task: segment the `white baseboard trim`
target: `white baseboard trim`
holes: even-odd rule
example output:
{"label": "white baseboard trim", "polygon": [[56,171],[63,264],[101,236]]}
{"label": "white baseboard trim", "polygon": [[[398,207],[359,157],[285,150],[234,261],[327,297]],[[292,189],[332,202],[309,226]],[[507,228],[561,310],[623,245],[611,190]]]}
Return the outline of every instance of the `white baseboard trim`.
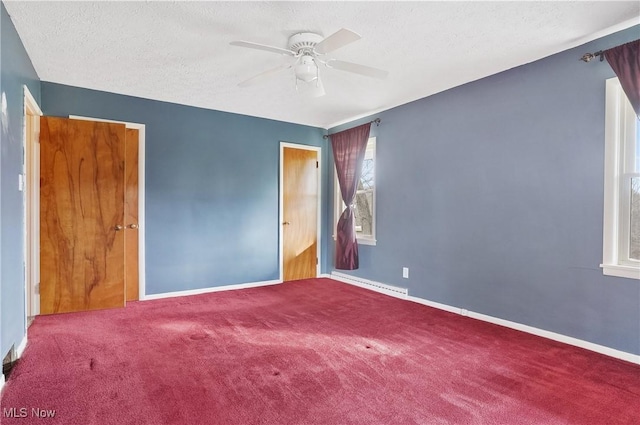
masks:
{"label": "white baseboard trim", "polygon": [[408,289],[389,285],[350,275],[338,272],[332,272],[330,277],[335,280],[345,283],[368,289],[377,292],[403,299],[406,299],[408,295]]}
{"label": "white baseboard trim", "polygon": [[26,333],[21,342],[15,350],[15,359],[20,359],[27,345],[28,339],[28,335],[27,337]]}
{"label": "white baseboard trim", "polygon": [[[331,277],[335,280],[354,285],[398,298],[404,299],[438,309],[494,324],[542,337],[563,343],[592,351],[636,364],[640,364],[640,355],[637,355],[587,341],[523,324],[479,313],[413,296],[403,296],[397,292],[377,290],[374,286],[363,284],[354,283],[349,279],[340,278],[340,276],[350,276],[332,272]],[[376,282],[371,282],[381,287],[389,286]]]}
{"label": "white baseboard trim", "polygon": [[455,307],[427,300],[418,297],[408,296],[408,300],[428,306],[487,322],[553,340],[582,348],[633,363],[640,364],[640,355],[636,355],[587,341],[523,324]]}
{"label": "white baseboard trim", "polygon": [[407,296],[407,300],[421,304],[431,307],[449,312],[458,314],[462,314],[460,309],[455,307],[440,303],[412,296]]}
{"label": "white baseboard trim", "polygon": [[471,311],[467,315],[472,318],[495,324],[553,340],[578,347],[616,358],[640,365],[640,355],[636,355],[587,341],[565,335],[518,323]]}
{"label": "white baseboard trim", "polygon": [[282,283],[282,280],[270,280],[268,281],[253,282],[238,284],[228,285],[216,287],[203,288],[190,290],[179,291],[156,294],[145,295],[141,300],[143,301],[167,298],[186,296],[215,292],[243,289],[273,285]]}
{"label": "white baseboard trim", "polygon": [[319,278],[331,278],[331,275],[327,273],[322,273],[317,276]]}

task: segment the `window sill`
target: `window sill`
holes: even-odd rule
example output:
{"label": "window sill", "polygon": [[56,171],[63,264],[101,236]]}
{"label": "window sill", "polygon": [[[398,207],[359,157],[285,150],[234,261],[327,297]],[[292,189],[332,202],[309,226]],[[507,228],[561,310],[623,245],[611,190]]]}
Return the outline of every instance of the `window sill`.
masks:
{"label": "window sill", "polygon": [[[366,238],[357,238],[357,241],[359,245],[363,245],[376,246],[377,241],[376,239]],[[334,242],[337,238],[336,235],[332,235]]]}
{"label": "window sill", "polygon": [[377,241],[375,239],[367,238],[358,238],[357,240],[358,244],[362,245],[366,245],[375,246]]}
{"label": "window sill", "polygon": [[631,266],[618,265],[610,264],[601,264],[600,266],[603,270],[604,275],[619,277],[635,279],[640,281],[640,268]]}

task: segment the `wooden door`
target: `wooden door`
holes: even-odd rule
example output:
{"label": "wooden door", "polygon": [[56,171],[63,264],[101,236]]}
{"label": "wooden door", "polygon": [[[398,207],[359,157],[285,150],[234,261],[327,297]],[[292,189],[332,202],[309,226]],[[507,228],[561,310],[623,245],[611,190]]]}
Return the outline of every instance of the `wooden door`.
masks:
{"label": "wooden door", "polygon": [[318,187],[318,162],[317,151],[284,147],[283,153],[283,280],[288,281],[316,277],[317,263],[317,223],[318,213],[317,209],[319,192]]}
{"label": "wooden door", "polygon": [[125,168],[125,241],[125,273],[126,301],[131,301],[138,300],[139,296],[139,262],[138,207],[138,162],[139,140],[139,130],[126,128]]}
{"label": "wooden door", "polygon": [[41,176],[41,218],[40,222],[41,270],[40,296],[42,314],[90,310],[125,306],[124,257],[124,182],[125,126],[120,124],[86,121],[49,117],[42,117],[40,130]]}

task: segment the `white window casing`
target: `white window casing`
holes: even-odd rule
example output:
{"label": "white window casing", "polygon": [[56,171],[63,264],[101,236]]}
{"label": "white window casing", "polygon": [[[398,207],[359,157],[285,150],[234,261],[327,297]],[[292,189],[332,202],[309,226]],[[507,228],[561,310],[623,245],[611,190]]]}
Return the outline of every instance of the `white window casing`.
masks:
{"label": "white window casing", "polygon": [[637,139],[638,135],[638,119],[623,91],[617,78],[606,80],[605,152],[604,208],[603,225],[603,261],[601,266],[605,275],[629,278],[640,279],[640,261],[631,257],[630,252],[632,208],[632,179],[640,177],[640,171],[638,165]]}

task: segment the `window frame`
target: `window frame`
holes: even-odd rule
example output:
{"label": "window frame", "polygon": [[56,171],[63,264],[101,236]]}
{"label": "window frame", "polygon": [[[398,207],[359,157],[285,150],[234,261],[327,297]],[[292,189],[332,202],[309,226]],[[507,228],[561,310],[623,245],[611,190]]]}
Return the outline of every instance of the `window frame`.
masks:
{"label": "window frame", "polygon": [[631,178],[640,177],[639,172],[629,173],[625,168],[631,160],[635,160],[635,146],[638,128],[638,119],[620,85],[618,78],[606,79],[605,152],[605,160],[603,240],[603,261],[600,266],[603,270],[604,275],[636,279],[640,279],[640,262],[629,258],[631,199]]}
{"label": "window frame", "polygon": [[[367,151],[372,151],[372,155],[374,167],[374,183],[372,191],[372,235],[359,235],[356,231],[356,239],[359,244],[374,246],[377,244],[376,233],[376,229],[377,215],[376,211],[377,173],[377,136],[371,136],[367,142]],[[342,200],[336,171],[334,166],[334,226],[333,239],[336,240],[337,238],[335,231],[339,217],[346,206],[344,204]]]}

